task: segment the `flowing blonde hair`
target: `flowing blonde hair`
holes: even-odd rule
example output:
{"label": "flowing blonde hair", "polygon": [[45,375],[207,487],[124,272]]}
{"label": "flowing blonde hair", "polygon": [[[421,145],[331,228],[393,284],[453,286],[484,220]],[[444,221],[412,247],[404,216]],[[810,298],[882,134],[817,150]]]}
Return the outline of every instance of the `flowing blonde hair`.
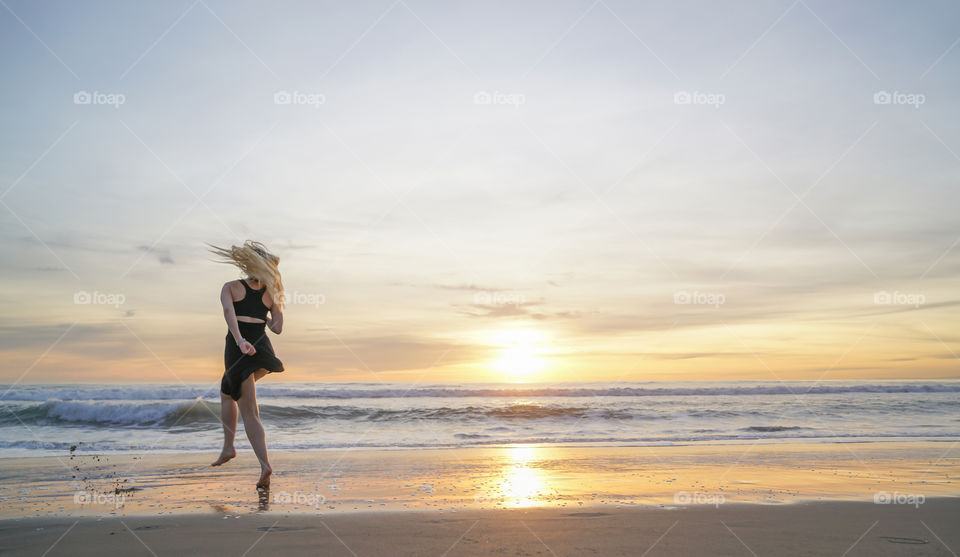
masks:
{"label": "flowing blonde hair", "polygon": [[248,277],[253,278],[266,284],[267,289],[275,303],[279,304],[281,311],[284,303],[284,289],[280,272],[278,268],[279,257],[269,252],[263,244],[255,241],[248,240],[241,246],[231,246],[228,250],[208,243],[211,252],[223,258],[220,262],[234,265],[244,272]]}

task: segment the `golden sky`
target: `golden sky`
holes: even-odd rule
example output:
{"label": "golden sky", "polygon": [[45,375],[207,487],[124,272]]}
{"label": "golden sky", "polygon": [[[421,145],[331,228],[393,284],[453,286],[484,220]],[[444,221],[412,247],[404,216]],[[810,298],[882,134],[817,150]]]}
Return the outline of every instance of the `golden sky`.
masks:
{"label": "golden sky", "polygon": [[278,10],[258,6],[187,3],[120,7],[106,14],[69,6],[54,13],[28,3],[14,3],[21,20],[0,17],[0,43],[16,56],[2,57],[0,192],[3,382],[219,381],[225,328],[217,298],[222,284],[239,276],[234,269],[211,262],[202,245],[261,240],[279,255],[290,300],[284,333],[273,340],[289,380],[449,382],[960,378],[957,306],[960,131],[955,96],[960,58],[951,16],[901,7],[851,14],[848,6],[701,5],[690,13],[674,5],[536,3],[494,11],[478,4],[356,3],[329,14],[318,4]]}

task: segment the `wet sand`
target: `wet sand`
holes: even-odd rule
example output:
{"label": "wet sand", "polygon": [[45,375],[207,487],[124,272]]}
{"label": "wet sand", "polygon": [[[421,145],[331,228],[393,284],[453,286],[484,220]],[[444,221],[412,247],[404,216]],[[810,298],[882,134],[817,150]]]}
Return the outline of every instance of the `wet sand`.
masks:
{"label": "wet sand", "polygon": [[856,444],[728,445],[674,447],[499,447],[490,449],[274,452],[271,457],[275,470],[269,494],[254,490],[259,465],[250,450],[241,450],[237,458],[216,469],[209,466],[217,454],[91,455],[73,454],[65,457],[0,459],[0,517],[206,513],[239,515],[258,512],[327,514],[364,511],[423,510],[450,512],[472,509],[549,508],[565,509],[650,507],[744,503],[776,504],[831,500],[866,501],[889,498],[904,505],[933,497],[960,497],[960,449],[954,455],[952,443],[864,443]]}
{"label": "wet sand", "polygon": [[156,553],[244,554],[297,550],[328,555],[622,555],[679,555],[702,554],[761,555],[873,555],[950,555],[960,547],[960,455],[954,455],[954,443],[882,443],[700,445],[683,447],[510,447],[434,450],[273,452],[271,459],[276,471],[268,493],[254,489],[259,465],[248,448],[223,467],[210,468],[217,451],[206,454],[94,455],[77,453],[57,457],[0,459],[0,547],[14,554],[55,554]]}

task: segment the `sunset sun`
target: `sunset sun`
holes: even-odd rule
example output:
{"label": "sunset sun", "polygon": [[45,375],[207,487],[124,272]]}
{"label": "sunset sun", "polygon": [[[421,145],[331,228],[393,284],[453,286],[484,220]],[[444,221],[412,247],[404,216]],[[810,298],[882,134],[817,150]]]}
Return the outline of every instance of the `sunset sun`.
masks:
{"label": "sunset sun", "polygon": [[511,380],[518,381],[528,380],[540,374],[545,366],[541,345],[542,341],[541,335],[532,331],[511,331],[501,334],[498,343],[501,347],[499,354],[493,365],[502,375]]}

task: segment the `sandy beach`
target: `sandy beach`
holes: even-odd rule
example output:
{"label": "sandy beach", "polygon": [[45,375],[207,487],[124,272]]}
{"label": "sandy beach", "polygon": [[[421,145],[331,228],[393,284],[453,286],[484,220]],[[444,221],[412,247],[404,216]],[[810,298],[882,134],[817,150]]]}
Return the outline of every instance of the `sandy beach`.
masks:
{"label": "sandy beach", "polygon": [[276,555],[305,553],[332,556],[390,555],[403,556],[444,555],[611,555],[685,556],[690,555],[741,555],[956,556],[953,548],[960,547],[960,531],[955,527],[960,516],[960,499],[933,499],[919,506],[840,502],[823,502],[778,506],[739,504],[662,509],[575,510],[545,509],[478,510],[448,514],[424,511],[344,513],[325,517],[299,514],[253,514],[236,517],[208,515],[140,516],[104,518],[30,518],[0,522],[5,555],[156,555],[179,554],[228,555]]}

